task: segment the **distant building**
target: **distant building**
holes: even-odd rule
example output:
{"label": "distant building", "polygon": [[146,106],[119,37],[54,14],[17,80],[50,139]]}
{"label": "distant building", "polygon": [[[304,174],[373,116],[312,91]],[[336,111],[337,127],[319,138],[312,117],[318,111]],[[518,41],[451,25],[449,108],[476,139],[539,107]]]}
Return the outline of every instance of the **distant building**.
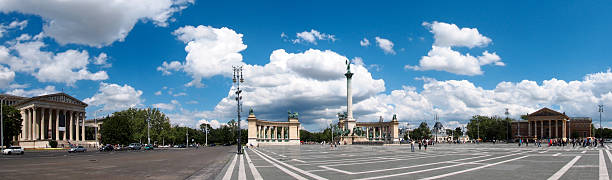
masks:
{"label": "distant building", "polygon": [[527,121],[516,121],[511,123],[511,137],[514,139],[524,138],[531,139],[543,139],[566,138],[577,138],[590,137],[592,136],[591,127],[592,119],[589,117],[573,117],[571,118],[564,113],[557,112],[548,108],[543,108],[535,112],[527,115]]}
{"label": "distant building", "polygon": [[269,121],[257,119],[254,114],[253,109],[249,110],[249,115],[247,119],[248,123],[248,144],[246,145],[251,145],[255,146],[260,145],[300,145],[300,123],[298,120],[298,113],[289,113],[288,121],[283,122],[275,121]]}
{"label": "distant building", "polygon": [[0,94],[0,98],[6,98],[5,105],[12,106],[21,111],[22,121],[22,128],[19,137],[9,137],[17,141],[19,146],[26,148],[36,148],[49,147],[49,141],[53,140],[57,141],[59,147],[71,144],[76,145],[86,145],[94,142],[85,141],[85,131],[84,120],[86,116],[85,108],[89,105],[71,96],[64,93],[55,93],[46,95],[31,97],[30,98],[4,94]]}

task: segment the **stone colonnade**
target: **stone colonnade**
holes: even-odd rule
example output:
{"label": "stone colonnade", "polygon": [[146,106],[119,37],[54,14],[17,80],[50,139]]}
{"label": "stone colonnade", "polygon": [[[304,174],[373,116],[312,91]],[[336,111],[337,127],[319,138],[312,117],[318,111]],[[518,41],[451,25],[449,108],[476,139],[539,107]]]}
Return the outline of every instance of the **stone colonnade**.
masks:
{"label": "stone colonnade", "polygon": [[[85,125],[84,127],[85,112],[83,111],[50,107],[28,106],[29,107],[20,108],[23,121],[22,122],[22,129],[19,138],[23,141],[45,140],[68,141],[85,141]],[[60,131],[60,120],[65,120],[65,131]]]}
{"label": "stone colonnade", "polygon": [[[275,141],[280,142],[289,140],[289,125],[258,125],[256,126],[257,132],[257,140],[260,141],[270,141],[274,142]],[[298,138],[299,136],[299,130],[298,132]]]}
{"label": "stone colonnade", "polygon": [[[547,138],[568,138],[568,136],[572,136],[567,132],[571,132],[569,128],[567,120],[557,119],[550,119],[546,120],[528,120],[528,137]],[[544,130],[547,129],[547,132]]]}

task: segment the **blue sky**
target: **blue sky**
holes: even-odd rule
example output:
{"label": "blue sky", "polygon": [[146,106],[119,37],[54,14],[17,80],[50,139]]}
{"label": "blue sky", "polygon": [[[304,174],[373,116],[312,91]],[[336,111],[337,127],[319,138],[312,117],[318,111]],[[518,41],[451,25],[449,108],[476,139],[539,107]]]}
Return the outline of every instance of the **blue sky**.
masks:
{"label": "blue sky", "polygon": [[[609,48],[612,14],[607,8],[611,3],[604,1],[575,2],[481,1],[460,2],[452,1],[406,2],[398,1],[383,2],[325,1],[291,2],[281,1],[253,2],[213,2],[182,0],[174,1],[168,0],[120,2],[24,1],[0,0],[0,39],[7,55],[0,54],[0,91],[27,96],[63,91],[89,103],[87,110],[90,118],[101,108],[100,114],[106,114],[129,107],[159,107],[171,117],[174,124],[194,126],[200,123],[224,123],[234,117],[235,102],[231,101],[231,64],[222,60],[228,60],[246,67],[245,109],[252,107],[260,119],[284,120],[287,110],[299,111],[304,128],[317,131],[325,127],[345,105],[343,94],[342,63],[348,58],[366,77],[353,83],[362,83],[355,97],[357,121],[375,121],[379,115],[389,120],[394,113],[402,121],[412,125],[438,114],[448,127],[462,125],[474,114],[499,115],[508,107],[514,117],[545,107],[551,107],[574,116],[591,116],[598,120],[596,105],[609,103],[612,97]],[[71,70],[43,69],[41,65],[23,65],[38,61],[47,63],[60,61],[76,65]],[[270,64],[273,55],[288,66],[262,68]],[[311,41],[298,37],[298,32],[309,36],[319,32],[320,38]],[[73,56],[42,61],[45,57],[54,57],[66,52],[72,52]],[[386,52],[377,37],[393,44]],[[480,59],[484,52],[494,54],[488,61]],[[187,84],[200,77],[201,87]],[[189,51],[185,49],[189,42],[200,46]],[[176,67],[162,66],[174,61],[178,63]],[[370,42],[366,47],[359,44],[365,38]],[[74,78],[72,82],[61,79],[62,75]],[[87,74],[75,78],[83,68]],[[199,49],[215,45],[216,49]],[[17,41],[24,34],[31,36]],[[44,44],[39,50],[35,43]],[[440,65],[451,61],[457,64]],[[223,35],[230,39],[220,40]]]}

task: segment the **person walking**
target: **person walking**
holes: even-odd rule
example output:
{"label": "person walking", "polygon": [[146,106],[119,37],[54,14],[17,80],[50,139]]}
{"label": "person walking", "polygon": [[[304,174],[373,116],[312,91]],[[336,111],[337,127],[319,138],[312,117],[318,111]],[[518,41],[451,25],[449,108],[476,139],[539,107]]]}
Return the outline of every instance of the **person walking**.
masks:
{"label": "person walking", "polygon": [[426,139],[424,145],[424,149],[426,152],[428,144],[429,140],[430,139]]}
{"label": "person walking", "polygon": [[420,149],[421,151],[422,141],[422,140],[418,142],[419,151]]}
{"label": "person walking", "polygon": [[415,151],[414,146],[414,141],[411,141],[411,152],[414,152]]}

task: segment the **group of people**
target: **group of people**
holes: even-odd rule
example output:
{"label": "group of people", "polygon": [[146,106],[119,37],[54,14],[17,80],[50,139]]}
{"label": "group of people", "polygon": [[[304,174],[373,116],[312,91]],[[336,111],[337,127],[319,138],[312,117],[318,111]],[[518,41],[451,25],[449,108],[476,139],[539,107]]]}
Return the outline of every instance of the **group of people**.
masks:
{"label": "group of people", "polygon": [[418,146],[419,150],[421,150],[423,146],[425,151],[426,149],[427,151],[427,147],[430,143],[432,146],[436,143],[433,141],[428,139],[425,139],[421,140],[414,140],[410,142],[411,144],[411,151],[414,152],[415,150],[415,143],[419,145]]}
{"label": "group of people", "polygon": [[[580,146],[585,147],[597,147],[599,144],[602,148],[603,146],[603,139],[584,138],[585,139],[563,139],[559,138],[555,139],[536,139],[532,141],[538,146],[536,147],[542,147],[541,143],[548,143],[548,147],[555,146],[568,146],[568,144],[572,144],[572,147]],[[518,144],[519,148],[522,144],[525,144],[525,146],[528,146],[530,141],[528,140],[520,139],[518,140]]]}

